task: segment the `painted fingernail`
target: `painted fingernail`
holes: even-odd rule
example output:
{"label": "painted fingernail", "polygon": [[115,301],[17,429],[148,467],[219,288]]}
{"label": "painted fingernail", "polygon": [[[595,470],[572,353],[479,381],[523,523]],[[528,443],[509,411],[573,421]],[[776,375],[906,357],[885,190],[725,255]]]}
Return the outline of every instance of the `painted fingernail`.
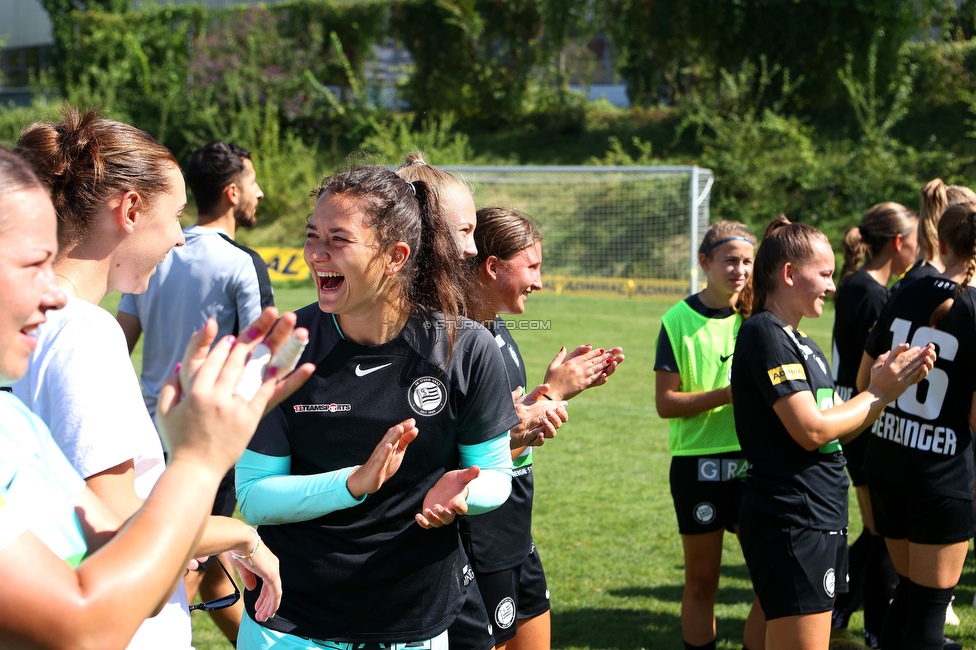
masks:
{"label": "painted fingernail", "polygon": [[603,354],[605,351],[602,347],[600,350],[600,354]]}
{"label": "painted fingernail", "polygon": [[252,341],[258,337],[259,331],[256,327],[252,327],[247,331],[246,336],[249,338],[247,339]]}
{"label": "painted fingernail", "polygon": [[228,345],[232,346],[236,343],[237,339],[235,335],[230,335],[226,337],[226,341]]}
{"label": "painted fingernail", "polygon": [[182,362],[177,362],[174,369],[174,375],[178,375],[180,371],[182,366]]}
{"label": "painted fingernail", "polygon": [[273,378],[278,374],[279,368],[276,366],[269,366],[266,371],[266,376],[269,378]]}

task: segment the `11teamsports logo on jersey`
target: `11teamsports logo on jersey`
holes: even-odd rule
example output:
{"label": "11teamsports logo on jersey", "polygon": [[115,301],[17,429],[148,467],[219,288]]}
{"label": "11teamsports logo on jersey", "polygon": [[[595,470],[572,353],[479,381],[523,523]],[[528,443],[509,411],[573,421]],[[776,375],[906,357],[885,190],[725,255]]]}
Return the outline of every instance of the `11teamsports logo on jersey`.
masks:
{"label": "11teamsports logo on jersey", "polygon": [[408,401],[411,407],[418,415],[431,416],[441,412],[447,401],[447,392],[443,383],[434,377],[426,376],[415,380],[408,390]]}
{"label": "11teamsports logo on jersey", "polygon": [[327,412],[331,413],[342,412],[347,412],[351,411],[351,404],[345,404],[332,403],[328,404],[300,404],[293,407],[295,413],[318,413]]}

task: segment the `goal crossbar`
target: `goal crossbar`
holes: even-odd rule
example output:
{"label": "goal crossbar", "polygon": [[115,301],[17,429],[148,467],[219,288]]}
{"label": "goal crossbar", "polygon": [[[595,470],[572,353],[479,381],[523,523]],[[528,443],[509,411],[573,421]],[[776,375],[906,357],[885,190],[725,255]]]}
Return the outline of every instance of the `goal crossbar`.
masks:
{"label": "goal crossbar", "polygon": [[702,279],[697,260],[697,246],[709,223],[709,198],[715,175],[709,169],[690,166],[454,166],[446,168],[471,185],[477,207],[505,207],[520,210],[537,222],[543,231],[544,267],[548,274],[561,279],[556,287],[621,287],[638,287],[639,294],[696,292]]}

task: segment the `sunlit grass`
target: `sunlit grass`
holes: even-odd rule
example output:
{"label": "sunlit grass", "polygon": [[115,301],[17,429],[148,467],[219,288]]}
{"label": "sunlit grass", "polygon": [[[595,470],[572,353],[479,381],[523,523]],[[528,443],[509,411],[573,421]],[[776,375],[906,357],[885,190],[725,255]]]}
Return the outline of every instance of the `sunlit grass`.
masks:
{"label": "sunlit grass", "polygon": [[[654,406],[653,367],[660,317],[675,300],[637,300],[549,295],[544,292],[533,295],[523,316],[509,318],[542,321],[544,329],[527,329],[514,332],[526,362],[530,385],[541,382],[546,367],[562,344],[570,348],[582,342],[607,347],[622,345],[628,358],[607,386],[579,395],[570,405],[570,422],[535,455],[536,494],[533,533],[546,569],[552,597],[553,648],[681,648],[680,601],[683,582],[682,554],[668,483],[668,424],[657,417]],[[727,535],[717,610],[720,649],[739,649],[752,589],[737,541]],[[947,633],[971,649],[976,643],[976,613],[971,606],[976,580],[972,558],[968,559],[954,608],[963,622],[961,628],[947,628]],[[198,650],[230,647],[205,614],[194,614],[194,644]],[[804,321],[801,326],[829,355],[832,309],[830,304],[822,318]],[[277,304],[291,310],[314,300],[312,288],[277,289]],[[851,540],[860,533],[861,523],[855,499],[851,500]],[[849,627],[856,638],[861,634],[862,615],[856,614]]]}

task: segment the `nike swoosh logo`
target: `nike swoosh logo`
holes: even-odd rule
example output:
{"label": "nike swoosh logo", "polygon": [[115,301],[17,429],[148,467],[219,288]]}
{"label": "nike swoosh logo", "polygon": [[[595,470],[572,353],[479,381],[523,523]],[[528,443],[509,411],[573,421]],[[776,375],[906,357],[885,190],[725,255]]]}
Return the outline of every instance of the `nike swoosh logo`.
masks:
{"label": "nike swoosh logo", "polygon": [[724,363],[730,359],[734,354],[734,352],[727,355],[720,355],[721,364],[722,363]]}
{"label": "nike swoosh logo", "polygon": [[363,370],[358,363],[355,371],[356,376],[362,377],[386,367],[392,365],[392,363],[388,363],[383,365]]}

